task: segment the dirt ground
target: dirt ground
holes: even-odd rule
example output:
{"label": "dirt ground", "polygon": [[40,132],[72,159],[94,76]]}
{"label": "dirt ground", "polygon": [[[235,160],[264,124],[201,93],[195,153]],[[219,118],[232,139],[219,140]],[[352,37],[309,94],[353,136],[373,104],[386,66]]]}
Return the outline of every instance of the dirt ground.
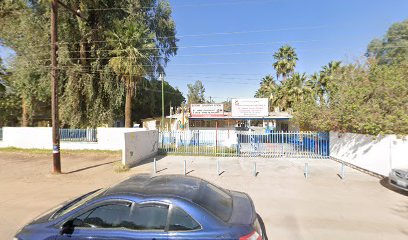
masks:
{"label": "dirt ground", "polygon": [[[387,182],[346,167],[344,180],[339,178],[340,164],[331,160],[309,160],[309,175],[307,179],[303,175],[305,160],[252,159],[166,156],[158,158],[157,164],[158,174],[183,174],[183,161],[187,162],[187,174],[195,176],[199,176],[226,188],[247,192],[253,199],[257,210],[265,223],[269,239],[408,239],[408,194],[387,186]],[[141,173],[152,173],[153,166],[150,160],[125,172],[118,173],[114,171],[115,165],[120,159],[120,153],[76,152],[62,154],[62,166],[64,174],[58,175],[50,174],[52,159],[50,154],[38,153],[0,151],[0,236],[4,239],[11,239],[16,231],[32,219],[48,209],[64,201],[95,189],[112,185],[134,174]],[[217,175],[217,160],[219,161],[221,176]],[[254,162],[256,162],[257,176],[253,176]]]}

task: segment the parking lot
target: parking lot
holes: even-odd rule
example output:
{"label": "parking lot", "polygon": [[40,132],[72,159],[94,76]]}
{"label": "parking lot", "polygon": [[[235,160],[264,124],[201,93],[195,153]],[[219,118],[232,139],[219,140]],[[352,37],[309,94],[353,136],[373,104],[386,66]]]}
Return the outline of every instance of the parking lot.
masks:
{"label": "parking lot", "polygon": [[[228,158],[167,156],[157,158],[157,174],[182,174],[184,170],[184,161],[186,161],[186,171],[188,175],[201,177],[229,189],[247,192],[253,199],[257,210],[263,219],[270,239],[408,239],[408,194],[393,189],[386,185],[385,181],[347,167],[345,169],[345,179],[339,178],[340,164],[331,160],[302,160],[255,158]],[[22,152],[0,152],[0,235],[4,239],[11,239],[16,231],[30,220],[46,210],[61,202],[97,188],[110,186],[136,173],[153,173],[153,164],[151,160],[131,169],[126,172],[118,173],[114,171],[114,165],[120,158],[120,153],[77,152],[62,155],[62,167],[65,174],[59,175],[50,174],[52,160],[50,154]],[[304,175],[304,164],[308,162],[308,179]],[[256,162],[257,177],[254,177],[254,162]],[[220,176],[217,173],[217,159],[219,163]]]}

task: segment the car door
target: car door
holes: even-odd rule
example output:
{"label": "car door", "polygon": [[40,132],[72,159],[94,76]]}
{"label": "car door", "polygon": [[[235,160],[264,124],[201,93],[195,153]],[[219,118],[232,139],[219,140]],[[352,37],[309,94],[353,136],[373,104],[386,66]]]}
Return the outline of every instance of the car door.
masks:
{"label": "car door", "polygon": [[140,204],[135,204],[133,208],[132,207],[131,220],[134,225],[134,231],[136,234],[136,239],[153,239],[160,240],[168,238],[166,230],[169,209],[169,205],[156,202],[148,202]]}
{"label": "car door", "polygon": [[182,209],[172,204],[169,215],[168,226],[167,225],[168,233],[168,238],[171,239],[183,240],[192,239],[214,239],[218,238],[217,234],[210,232],[206,232],[203,228],[203,226],[190,215]]}
{"label": "car door", "polygon": [[[155,223],[149,220],[148,215],[144,222],[140,221],[138,219],[143,219],[143,214],[136,217],[135,213],[140,207],[135,203],[127,201],[114,201],[101,204],[77,216],[73,220],[79,225],[74,227],[72,232],[66,233],[56,238],[59,240],[83,240],[87,239],[100,240],[109,240],[152,239],[162,240],[167,239],[167,233],[164,232],[164,226],[161,231],[159,226],[153,224]],[[162,208],[161,213],[166,224],[168,208]],[[157,223],[161,222],[157,219],[155,219]],[[155,228],[149,231],[149,228]],[[146,211],[147,208],[141,209]],[[145,222],[146,226],[142,226]]]}

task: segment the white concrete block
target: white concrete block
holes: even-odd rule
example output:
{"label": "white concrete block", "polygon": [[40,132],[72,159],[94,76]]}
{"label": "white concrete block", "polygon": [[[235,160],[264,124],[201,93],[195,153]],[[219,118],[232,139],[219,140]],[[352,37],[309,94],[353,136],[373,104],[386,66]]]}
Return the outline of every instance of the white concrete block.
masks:
{"label": "white concrete block", "polygon": [[137,164],[144,160],[157,154],[158,150],[158,130],[143,130],[145,131],[128,132],[123,134],[125,143],[122,150],[122,163],[125,165],[132,166]]}

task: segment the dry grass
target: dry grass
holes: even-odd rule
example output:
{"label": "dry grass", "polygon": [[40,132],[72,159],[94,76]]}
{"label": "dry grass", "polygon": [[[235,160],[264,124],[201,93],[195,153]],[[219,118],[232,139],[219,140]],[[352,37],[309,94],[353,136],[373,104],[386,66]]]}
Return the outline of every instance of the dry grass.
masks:
{"label": "dry grass", "polygon": [[114,172],[118,173],[127,172],[130,170],[129,166],[125,165],[123,165],[121,161],[117,161],[119,162],[115,162],[113,165],[114,168]]}

